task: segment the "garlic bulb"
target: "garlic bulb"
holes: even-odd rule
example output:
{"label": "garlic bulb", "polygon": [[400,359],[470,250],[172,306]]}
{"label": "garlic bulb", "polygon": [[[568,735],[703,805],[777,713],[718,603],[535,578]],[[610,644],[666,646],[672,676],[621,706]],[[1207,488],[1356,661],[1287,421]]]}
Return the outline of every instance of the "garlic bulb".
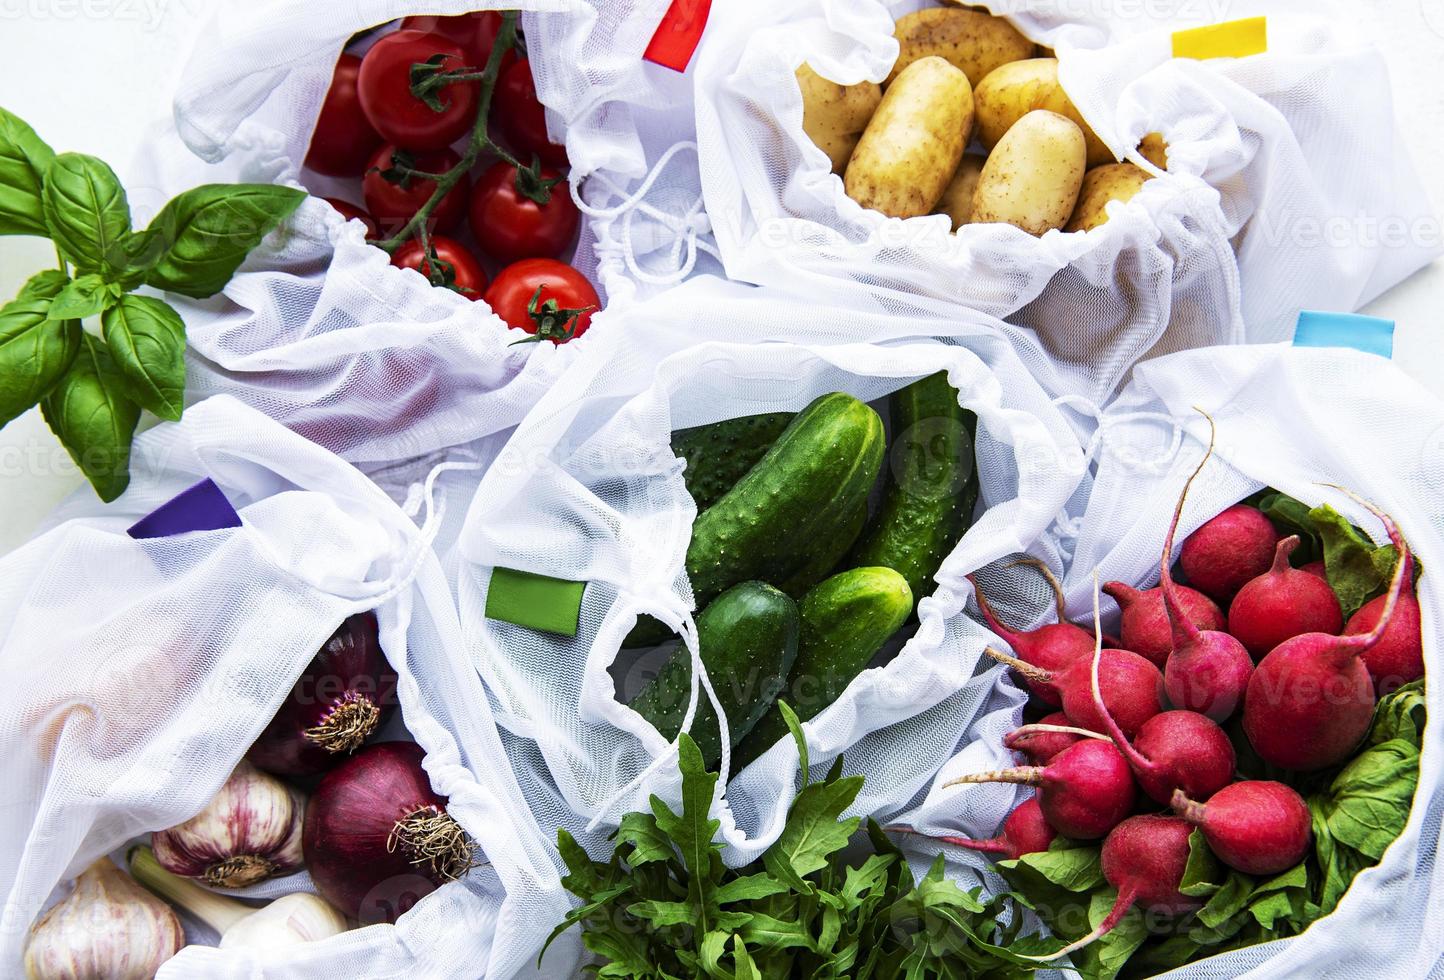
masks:
{"label": "garlic bulb", "polygon": [[259,909],[206,890],[161,868],[150,848],[138,847],[131,850],[128,858],[131,871],[137,881],[220,934],[220,948],[276,949],[321,940],[345,931],[350,927],[344,916],[319,896],[306,893],[288,894]]}
{"label": "garlic bulb", "polygon": [[80,875],[71,894],[48,911],[33,927],[24,954],[25,974],[32,980],[149,980],[161,966],[185,945],[184,933],[176,915],[169,907],[137,885],[107,858],[101,858]]}
{"label": "garlic bulb", "polygon": [[299,793],[243,761],[202,813],[173,828],[152,834],[152,843],[157,861],[167,870],[180,876],[201,879],[213,887],[242,888],[270,878],[291,874],[302,867],[301,835],[305,801]]}

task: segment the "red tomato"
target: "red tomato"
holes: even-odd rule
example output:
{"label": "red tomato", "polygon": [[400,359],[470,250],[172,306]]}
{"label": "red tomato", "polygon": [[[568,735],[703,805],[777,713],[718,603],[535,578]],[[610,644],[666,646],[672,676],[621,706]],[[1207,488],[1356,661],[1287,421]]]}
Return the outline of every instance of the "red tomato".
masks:
{"label": "red tomato", "polygon": [[331,86],[323,103],[304,165],[315,171],[330,176],[351,177],[359,176],[382,139],[373,128],[361,107],[357,86],[361,59],[353,55],[342,54],[335,69]]}
{"label": "red tomato", "polygon": [[[405,18],[401,23],[401,28],[442,35],[460,45],[466,53],[471,67],[482,70],[487,63],[503,23],[502,11],[488,10],[457,16],[418,15]],[[503,54],[501,65],[504,69],[516,60],[515,48]]]}
{"label": "red tomato", "polygon": [[542,162],[559,168],[569,164],[565,148],[549,141],[547,133],[544,108],[538,99],[529,63],[526,59],[520,59],[501,74],[497,86],[495,99],[499,112],[496,118],[499,129],[524,163],[530,162],[533,155],[539,156]]}
{"label": "red tomato", "polygon": [[[589,281],[577,270],[557,260],[545,258],[531,258],[514,263],[501,270],[484,296],[486,302],[509,326],[522,329],[558,344],[583,335],[589,327],[592,314],[600,305],[598,295]],[[541,288],[535,315],[528,309]],[[563,310],[585,310],[573,317],[562,314]]]}
{"label": "red tomato", "polygon": [[325,198],[326,202],[330,205],[347,220],[360,220],[366,228],[366,236],[370,239],[375,239],[379,237],[379,229],[374,219],[364,210],[346,201],[336,198]]}
{"label": "red tomato", "polygon": [[[471,195],[470,222],[475,239],[483,251],[502,262],[513,262],[524,258],[557,256],[569,245],[577,229],[579,215],[565,180],[545,190],[535,178],[504,162],[499,162],[487,170],[477,182]],[[518,189],[518,180],[535,186],[537,193],[547,197],[547,204],[539,204]],[[562,175],[549,168],[541,168],[541,181],[557,180]]]}
{"label": "red tomato", "polygon": [[389,142],[413,151],[435,150],[447,147],[473,128],[475,121],[478,86],[476,82],[452,83],[436,93],[443,106],[442,112],[436,111],[414,95],[411,88],[411,70],[414,65],[426,62],[437,54],[444,56],[443,69],[454,70],[468,67],[466,54],[459,45],[442,36],[418,31],[397,31],[378,40],[363,58],[358,79],[360,104],[374,128]]}
{"label": "red tomato", "polygon": [[[473,254],[460,242],[444,236],[432,236],[430,241],[438,259],[443,263],[451,266],[452,286],[468,299],[479,300],[488,286],[488,279],[484,270]],[[392,255],[391,262],[394,266],[413,269],[430,278],[429,270],[430,262],[424,254],[420,240],[411,240]]]}
{"label": "red tomato", "polygon": [[[380,171],[391,168],[396,147],[386,144],[374,156],[363,180],[363,193],[366,207],[388,235],[397,233],[430,198],[435,189],[435,182],[429,179],[412,178],[407,186],[386,181]],[[444,233],[458,226],[465,212],[469,188],[468,178],[464,178],[446,195],[432,214],[429,229]],[[460,155],[449,149],[414,155],[415,169],[428,173],[445,173],[460,163]]]}

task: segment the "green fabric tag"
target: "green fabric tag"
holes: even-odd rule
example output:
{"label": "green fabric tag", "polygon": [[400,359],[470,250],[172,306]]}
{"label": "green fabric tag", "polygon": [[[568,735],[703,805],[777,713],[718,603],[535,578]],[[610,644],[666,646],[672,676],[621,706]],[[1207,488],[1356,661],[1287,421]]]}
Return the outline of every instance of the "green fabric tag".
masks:
{"label": "green fabric tag", "polygon": [[487,618],[546,632],[575,637],[578,631],[580,607],[586,583],[561,580],[519,570],[497,567],[493,571],[488,592],[485,614]]}

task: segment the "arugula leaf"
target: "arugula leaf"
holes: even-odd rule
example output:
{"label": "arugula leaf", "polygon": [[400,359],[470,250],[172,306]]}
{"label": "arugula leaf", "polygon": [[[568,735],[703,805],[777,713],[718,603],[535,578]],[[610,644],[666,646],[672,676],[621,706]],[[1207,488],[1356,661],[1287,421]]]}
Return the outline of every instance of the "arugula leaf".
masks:
{"label": "arugula leaf", "polygon": [[0,308],[0,426],[7,424],[47,396],[66,375],[80,350],[82,333],[77,321],[56,321],[49,318],[52,301],[40,294],[50,289],[51,283],[42,283],[26,287],[30,294]]}
{"label": "arugula leaf", "polygon": [[307,195],[303,191],[281,186],[244,184],[240,185],[205,185],[186,192],[169,201],[142,235],[130,258],[130,263],[146,270],[145,282],[154,287],[202,300],[221,292],[243,262],[265,237],[297,209]]}
{"label": "arugula leaf", "polygon": [[27,123],[0,107],[0,235],[25,235],[44,236],[48,234],[42,202],[44,177],[55,154]]}
{"label": "arugula leaf", "polygon": [[659,827],[653,814],[642,812],[631,812],[623,817],[614,836],[620,842],[632,845],[632,850],[627,857],[628,863],[635,868],[647,863],[673,860],[676,856],[672,843]]}
{"label": "arugula leaf", "polygon": [[119,293],[98,274],[86,274],[66,283],[53,300],[48,316],[55,320],[82,319],[100,314],[107,307],[114,304]]}
{"label": "arugula leaf", "polygon": [[799,754],[802,785],[803,790],[807,787],[810,779],[810,762],[808,745],[799,720],[795,712],[788,703],[780,698],[776,703],[776,707],[783,719],[797,746]]}
{"label": "arugula leaf", "polygon": [[785,893],[789,890],[787,885],[764,873],[760,873],[735,878],[718,888],[714,897],[719,905],[745,901],[752,901]]}
{"label": "arugula leaf", "polygon": [[65,153],[54,157],[46,171],[42,197],[44,215],[49,234],[63,255],[83,273],[99,274],[112,282],[121,275],[129,260],[128,246],[131,224],[130,209],[124,188],[111,168],[96,157],[75,153]]}
{"label": "arugula leaf", "polygon": [[711,928],[716,909],[714,890],[721,873],[721,859],[712,842],[721,825],[720,820],[708,819],[719,775],[707,772],[698,746],[687,733],[679,735],[679,766],[682,776],[682,814],[676,814],[657,796],[650,797],[658,828],[672,840],[689,875],[688,898],[696,907],[698,929],[705,933]]}
{"label": "arugula leaf", "polygon": [[119,371],[105,346],[85,335],[79,352],[66,374],[41,403],[46,421],[92,484],[103,501],[110,502],[122,494],[128,485],[131,444],[140,416],[140,408],[122,395]]}
{"label": "arugula leaf", "polygon": [[1332,784],[1333,805],[1326,819],[1328,830],[1335,840],[1376,861],[1380,860],[1388,847],[1404,831],[1419,776],[1419,749],[1405,739],[1395,739],[1370,748],[1350,762]]}
{"label": "arugula leaf", "polygon": [[827,866],[832,855],[846,847],[851,836],[860,827],[861,819],[857,817],[841,820],[841,815],[855,800],[863,785],[863,777],[855,776],[807,785],[798,795],[790,808],[787,823],[779,839],[764,855],[764,865],[773,875],[807,894],[812,889],[801,879]]}
{"label": "arugula leaf", "polygon": [[741,935],[734,937],[734,960],[736,964],[735,980],[763,980],[763,976],[751,958]]}

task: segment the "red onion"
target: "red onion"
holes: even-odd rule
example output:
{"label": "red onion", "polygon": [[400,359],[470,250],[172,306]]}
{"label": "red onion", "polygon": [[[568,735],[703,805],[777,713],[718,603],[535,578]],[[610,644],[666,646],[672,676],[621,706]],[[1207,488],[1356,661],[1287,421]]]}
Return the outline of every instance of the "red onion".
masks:
{"label": "red onion", "polygon": [[396,704],[397,676],[389,667],[380,647],[376,614],[369,612],[349,617],[323,646],[293,687],[278,712],[247,753],[248,760],[262,770],[284,776],[306,776],[324,773],[356,751],[380,728]]}
{"label": "red onion", "polygon": [[324,776],[312,797],[305,817],[302,841],[305,863],[320,894],[362,925],[393,921],[441,884],[459,878],[475,865],[475,843],[446,811],[446,800],[434,792],[422,767],[423,750],[412,742],[389,742],[370,745]]}

